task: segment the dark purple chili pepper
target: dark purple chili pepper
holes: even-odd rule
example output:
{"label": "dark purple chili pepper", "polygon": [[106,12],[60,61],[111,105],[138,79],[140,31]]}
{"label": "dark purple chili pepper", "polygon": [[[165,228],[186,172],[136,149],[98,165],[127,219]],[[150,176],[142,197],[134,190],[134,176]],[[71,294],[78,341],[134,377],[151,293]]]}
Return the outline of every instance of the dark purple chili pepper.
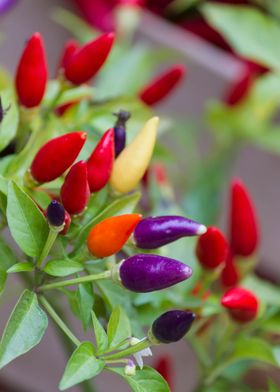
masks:
{"label": "dark purple chili pepper", "polygon": [[163,343],[170,343],[178,341],[184,337],[184,336],[189,330],[192,324],[195,319],[195,314],[189,311],[177,310],[172,310],[163,314],[156,319],[153,323],[150,333],[151,337],[154,338]]}
{"label": "dark purple chili pepper", "polygon": [[0,15],[1,15],[7,12],[17,1],[18,0],[0,0]]}
{"label": "dark purple chili pepper", "polygon": [[126,123],[130,117],[131,115],[130,113],[122,110],[121,109],[118,113],[114,113],[115,116],[117,116],[117,120],[114,129],[115,152],[115,157],[117,157],[121,152],[124,148],[126,144]]}
{"label": "dark purple chili pepper", "polygon": [[169,287],[187,279],[192,275],[192,269],[188,266],[174,259],[157,255],[145,254],[138,254],[128,258],[121,263],[119,270],[119,277],[123,286],[132,291],[137,292],[149,292],[163,289]]}
{"label": "dark purple chili pepper", "polygon": [[160,216],[158,217],[149,217],[142,220],[138,223],[134,232],[134,239],[137,247],[144,249],[154,249],[175,241],[179,239],[179,238],[204,234],[208,230],[205,226],[193,220],[180,216]]}
{"label": "dark purple chili pepper", "polygon": [[65,219],[65,210],[63,206],[58,201],[54,200],[52,200],[50,204],[48,206],[46,211],[46,215],[48,222],[51,226],[59,227],[63,225],[64,225]]}

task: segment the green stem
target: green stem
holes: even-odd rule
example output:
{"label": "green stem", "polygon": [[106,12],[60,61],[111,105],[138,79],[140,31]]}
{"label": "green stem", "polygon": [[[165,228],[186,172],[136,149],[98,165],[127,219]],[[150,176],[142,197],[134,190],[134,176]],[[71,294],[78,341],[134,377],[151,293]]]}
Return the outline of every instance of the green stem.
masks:
{"label": "green stem", "polygon": [[126,349],[110,355],[106,356],[102,356],[100,357],[106,361],[111,360],[121,359],[125,357],[129,356],[140,351],[149,347],[152,345],[151,341],[147,338],[144,339],[137,344]]}
{"label": "green stem", "polygon": [[42,263],[48,255],[58,235],[58,231],[53,229],[54,228],[50,228],[49,234],[44,247],[36,263],[36,267],[40,267]]}
{"label": "green stem", "polygon": [[76,337],[70,330],[66,324],[64,322],[59,316],[51,305],[44,296],[40,295],[39,299],[41,303],[44,307],[50,316],[54,321],[71,341],[75,344],[73,345],[79,346],[80,342]]}
{"label": "green stem", "polygon": [[91,275],[87,275],[82,277],[70,279],[69,280],[59,281],[52,283],[46,284],[39,287],[38,286],[38,291],[44,291],[67,286],[70,286],[82,283],[96,281],[94,280],[109,279],[111,278],[111,271],[105,271],[105,272],[98,274]]}

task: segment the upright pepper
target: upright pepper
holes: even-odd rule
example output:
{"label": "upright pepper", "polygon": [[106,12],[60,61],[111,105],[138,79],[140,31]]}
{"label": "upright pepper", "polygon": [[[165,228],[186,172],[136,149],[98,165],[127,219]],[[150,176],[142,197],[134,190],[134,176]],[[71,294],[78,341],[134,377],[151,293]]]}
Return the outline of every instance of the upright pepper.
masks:
{"label": "upright pepper", "polygon": [[71,39],[67,41],[63,49],[61,57],[59,63],[59,69],[65,69],[65,68],[69,62],[73,55],[79,47],[79,43],[75,40],[73,39]]}
{"label": "upright pepper", "polygon": [[20,104],[28,108],[32,108],[38,106],[42,100],[44,95],[47,81],[47,66],[44,45],[41,35],[38,33],[34,33],[27,43],[21,57],[17,68],[15,81],[17,94]]}
{"label": "upright pepper", "polygon": [[239,272],[238,268],[235,262],[232,254],[229,250],[225,263],[225,265],[221,273],[221,278],[222,284],[226,287],[232,287],[237,285],[240,279]]}
{"label": "upright pepper", "polygon": [[231,201],[230,232],[230,242],[231,248],[234,254],[246,257],[254,253],[258,245],[259,240],[258,229],[254,206],[247,190],[244,185],[239,179],[232,180],[231,189]]}
{"label": "upright pepper", "polygon": [[220,265],[221,263],[225,262],[228,252],[228,246],[227,241],[222,232],[216,227],[213,226],[208,228],[206,233],[199,237],[197,242],[196,251],[197,257],[201,265],[205,268],[210,269],[214,269]]}
{"label": "upright pepper", "polygon": [[83,46],[79,49],[75,51],[65,66],[65,78],[69,81],[76,85],[82,84],[87,82],[95,76],[102,66],[106,60],[111,50],[114,40],[114,33],[108,33],[102,35],[96,39],[91,41]]}
{"label": "upright pepper", "polygon": [[87,136],[86,132],[72,132],[52,139],[41,147],[33,160],[30,171],[33,179],[39,183],[49,182],[61,176],[73,163],[76,159],[86,140]]}
{"label": "upright pepper", "polygon": [[89,251],[96,257],[102,258],[105,257],[110,256],[120,251],[132,233],[135,227],[142,217],[142,215],[138,214],[127,214],[119,216],[113,217],[105,219],[93,227],[90,232],[87,239],[87,243]]}
{"label": "upright pepper", "polygon": [[117,116],[117,120],[114,129],[115,150],[115,157],[117,157],[125,147],[126,143],[126,123],[130,117],[130,113],[122,110],[121,110],[117,113],[113,113]]}
{"label": "upright pepper", "polygon": [[224,294],[221,300],[221,304],[226,308],[227,308],[232,318],[236,321],[241,323],[245,323],[251,321],[255,319],[257,315],[259,307],[259,302],[257,297],[250,291],[246,289],[240,287],[236,287],[229,290]]}
{"label": "upright pepper", "polygon": [[46,211],[46,215],[48,222],[50,226],[58,227],[62,226],[64,229],[63,225],[65,224],[65,210],[63,206],[56,200],[52,200],[50,204],[48,206]]}
{"label": "upright pepper", "polygon": [[139,94],[139,98],[146,104],[150,106],[155,105],[165,99],[175,88],[183,78],[185,74],[185,67],[181,65],[175,65],[160,75],[141,90]]}
{"label": "upright pepper", "polygon": [[71,214],[79,214],[83,212],[87,205],[89,200],[90,192],[88,183],[87,170],[87,165],[85,161],[80,161],[72,166],[66,177],[63,185],[61,188],[61,200],[66,210]]}
{"label": "upright pepper", "polygon": [[91,192],[97,192],[103,188],[107,183],[109,181],[112,170],[114,159],[114,129],[109,129],[102,137],[94,150],[89,158],[87,162],[88,176],[88,180]]}
{"label": "upright pepper", "polygon": [[137,185],[143,176],[150,162],[155,144],[158,125],[159,121],[158,117],[154,117],[147,122],[142,130],[138,134],[131,144],[129,145],[123,150],[115,161],[110,181],[112,187],[116,192],[124,193],[132,191]]}
{"label": "upright pepper", "polygon": [[175,241],[183,237],[199,235],[205,233],[207,229],[204,225],[190,219],[180,216],[160,216],[158,217],[149,217],[140,221],[136,227],[134,233],[134,239],[137,247],[144,249],[154,249]]}

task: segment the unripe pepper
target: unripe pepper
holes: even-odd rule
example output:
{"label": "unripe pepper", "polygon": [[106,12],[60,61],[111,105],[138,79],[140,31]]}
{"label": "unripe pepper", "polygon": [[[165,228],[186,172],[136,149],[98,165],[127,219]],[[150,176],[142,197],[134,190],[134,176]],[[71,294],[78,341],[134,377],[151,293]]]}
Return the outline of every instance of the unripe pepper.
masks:
{"label": "unripe pepper", "polygon": [[234,261],[234,259],[232,254],[229,250],[226,260],[225,265],[221,273],[221,278],[222,284],[226,287],[232,287],[237,285],[240,279],[238,267]]}
{"label": "unripe pepper", "polygon": [[153,366],[156,371],[159,372],[166,381],[171,389],[173,388],[174,380],[174,369],[171,357],[167,355],[163,355],[165,356],[161,356]]}
{"label": "unripe pepper", "polygon": [[144,249],[154,249],[175,241],[183,237],[199,235],[205,233],[207,229],[204,225],[190,219],[180,216],[160,216],[158,217],[149,217],[142,220],[138,223],[134,232],[134,240],[137,247]]}
{"label": "unripe pepper", "polygon": [[182,339],[189,330],[192,324],[195,319],[195,314],[189,311],[177,310],[172,310],[163,314],[154,321],[150,332],[150,336],[154,337],[158,341],[162,343],[171,343],[176,342]]}
{"label": "unripe pepper", "polygon": [[91,193],[96,192],[102,189],[109,181],[112,170],[114,159],[114,129],[109,129],[102,137],[89,158],[87,162],[88,176],[88,180]]}
{"label": "unripe pepper", "polygon": [[172,286],[189,278],[192,274],[192,269],[188,266],[174,259],[157,255],[147,254],[137,254],[126,259],[119,265],[119,279],[123,286],[132,291],[137,292],[149,292],[163,289]]}
{"label": "unripe pepper", "polygon": [[183,78],[185,74],[185,67],[181,65],[175,65],[160,75],[141,90],[139,94],[139,98],[147,105],[152,106],[158,103],[168,96],[174,89]]}
{"label": "unripe pepper", "polygon": [[65,221],[65,210],[62,204],[61,204],[56,200],[52,200],[50,204],[48,206],[46,211],[46,215],[48,222],[50,226],[59,227],[64,225]]}
{"label": "unripe pepper", "polygon": [[65,78],[69,81],[76,85],[88,82],[89,80],[93,78],[100,69],[106,60],[111,50],[114,40],[114,33],[108,33],[102,35],[96,39],[91,41],[83,46],[79,49],[75,51],[65,66]]}
{"label": "unripe pepper", "polygon": [[207,229],[207,232],[198,238],[196,249],[196,253],[198,260],[203,267],[209,269],[214,269],[220,265],[221,263],[225,262],[228,252],[228,246],[227,241],[222,232],[216,227],[212,226]]}
{"label": "unripe pepper", "polygon": [[120,251],[129,238],[135,228],[135,227],[142,217],[142,215],[138,214],[127,214],[119,216],[110,217],[102,221],[93,227],[90,232],[87,239],[87,243],[89,251],[96,257],[102,258],[110,256]]}
{"label": "unripe pepper", "polygon": [[39,33],[35,33],[28,41],[20,59],[16,73],[16,89],[20,104],[28,108],[32,108],[38,106],[43,98],[47,81],[47,68],[45,52],[43,41],[41,36]]}
{"label": "unripe pepper", "polygon": [[129,112],[124,111],[120,110],[118,113],[114,113],[117,117],[118,118],[114,128],[115,151],[115,157],[117,157],[125,147],[126,143],[126,123],[130,117],[131,116]]}
{"label": "unripe pepper", "polygon": [[131,144],[129,145],[123,150],[115,161],[110,181],[112,187],[116,192],[124,193],[132,191],[137,185],[143,176],[148,167],[149,163],[151,159],[156,140],[157,129],[159,121],[158,117],[154,117],[147,122],[142,130],[138,134]]}
{"label": "unripe pepper", "polygon": [[221,304],[226,308],[227,308],[232,318],[236,321],[241,323],[245,323],[251,321],[257,317],[259,306],[259,302],[256,296],[250,291],[240,287],[236,287],[229,290],[224,294],[221,300]]}
{"label": "unripe pepper", "polygon": [[73,163],[76,159],[86,140],[87,136],[86,132],[72,132],[52,139],[41,147],[33,160],[30,171],[33,179],[39,183],[49,182],[61,176]]}
{"label": "unripe pepper", "polygon": [[254,206],[249,194],[244,185],[240,180],[237,179],[231,182],[231,213],[230,220],[231,224],[230,229],[230,242],[231,248],[234,254],[246,257],[251,255],[257,248],[259,239],[258,230]]}
{"label": "unripe pepper", "polygon": [[87,205],[89,200],[90,192],[88,183],[87,170],[87,165],[85,161],[80,161],[72,166],[65,179],[64,183],[61,188],[61,200],[66,210],[71,214],[79,214],[83,212]]}

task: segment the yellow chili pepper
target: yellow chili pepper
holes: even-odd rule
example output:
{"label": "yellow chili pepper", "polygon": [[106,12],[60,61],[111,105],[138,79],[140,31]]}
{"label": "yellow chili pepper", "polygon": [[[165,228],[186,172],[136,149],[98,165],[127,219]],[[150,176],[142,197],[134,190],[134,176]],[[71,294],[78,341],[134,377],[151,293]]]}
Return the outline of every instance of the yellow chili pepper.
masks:
{"label": "yellow chili pepper", "polygon": [[110,184],[114,190],[120,193],[125,193],[129,192],[135,188],[143,176],[149,165],[155,144],[158,125],[159,121],[159,117],[152,117],[144,126],[133,141],[122,151],[115,161],[110,180]]}

